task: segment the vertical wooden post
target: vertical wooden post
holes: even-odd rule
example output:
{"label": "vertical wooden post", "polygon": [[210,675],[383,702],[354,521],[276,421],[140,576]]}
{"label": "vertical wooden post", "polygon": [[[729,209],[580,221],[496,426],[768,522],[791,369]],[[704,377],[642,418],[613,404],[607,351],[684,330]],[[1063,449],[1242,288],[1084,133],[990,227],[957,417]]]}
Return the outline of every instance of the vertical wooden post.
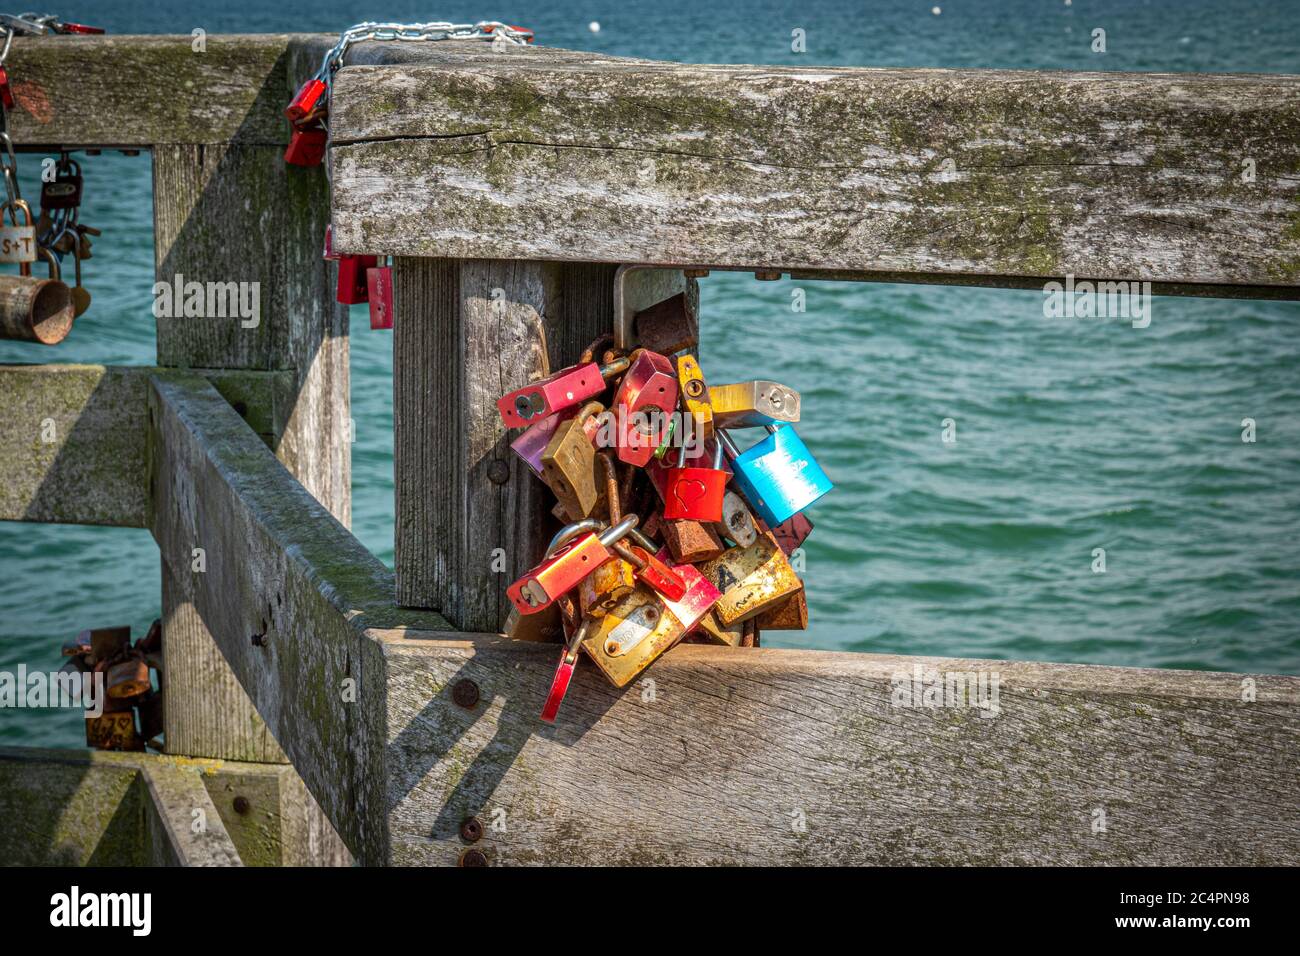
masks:
{"label": "vertical wooden post", "polygon": [[396,572],[399,604],[436,610],[465,630],[500,631],[508,608],[506,586],[538,559],[554,527],[543,487],[511,451],[494,403],[502,394],[575,361],[589,342],[611,327],[614,266],[495,260],[398,259],[395,264],[394,399],[396,514]]}
{"label": "vertical wooden post", "polygon": [[[329,212],[324,170],[285,166],[281,147],[254,145],[171,145],[153,149],[156,279],[165,283],[257,283],[260,312],[256,317],[173,314],[157,319],[158,364],[194,368],[290,369],[293,373],[293,403],[275,451],[286,466],[319,501],[346,526],[350,521],[350,428],[346,309],[336,304],[320,249]],[[287,762],[186,595],[186,576],[194,574],[191,554],[163,555],[164,677],[166,692],[166,745],[169,753],[256,762]],[[204,554],[206,562],[238,560],[238,555]],[[336,836],[321,859],[334,859]]]}

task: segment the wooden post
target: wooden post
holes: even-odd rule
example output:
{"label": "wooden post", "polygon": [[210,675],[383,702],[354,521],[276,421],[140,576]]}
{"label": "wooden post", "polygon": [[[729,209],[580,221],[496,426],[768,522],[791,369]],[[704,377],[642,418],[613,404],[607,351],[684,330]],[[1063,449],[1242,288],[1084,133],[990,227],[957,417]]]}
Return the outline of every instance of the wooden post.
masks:
{"label": "wooden post", "polygon": [[492,260],[397,259],[395,264],[394,435],[396,498],[396,558],[399,605],[439,609],[455,626],[468,630],[499,631],[507,614],[506,586],[539,558],[554,528],[542,486],[512,451],[494,403],[502,394],[576,361],[585,347],[612,324],[613,266]]}
{"label": "wooden post", "polygon": [[[156,278],[163,283],[256,283],[257,316],[160,317],[158,321],[158,361],[162,367],[288,369],[292,374],[292,403],[276,454],[312,495],[344,524],[350,522],[350,438],[346,309],[336,304],[319,250],[329,212],[323,170],[286,166],[280,147],[255,145],[173,145],[154,148]],[[269,732],[189,598],[188,580],[206,560],[238,560],[237,556],[191,551],[196,562],[185,563],[185,554],[164,557],[163,609],[165,642],[166,738],[168,753],[249,761],[287,762],[284,753]],[[193,550],[215,545],[214,541],[194,540]]]}

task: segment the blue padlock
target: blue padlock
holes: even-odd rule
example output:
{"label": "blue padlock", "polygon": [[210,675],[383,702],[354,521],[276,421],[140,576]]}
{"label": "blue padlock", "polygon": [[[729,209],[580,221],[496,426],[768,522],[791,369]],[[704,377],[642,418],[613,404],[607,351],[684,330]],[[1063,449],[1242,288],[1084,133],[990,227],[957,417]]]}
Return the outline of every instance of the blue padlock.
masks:
{"label": "blue padlock", "polygon": [[766,524],[773,529],[809,506],[833,488],[832,483],[792,427],[785,425],[767,425],[769,435],[743,453],[739,453],[729,436],[719,428],[718,434],[733,457],[732,464],[735,483]]}

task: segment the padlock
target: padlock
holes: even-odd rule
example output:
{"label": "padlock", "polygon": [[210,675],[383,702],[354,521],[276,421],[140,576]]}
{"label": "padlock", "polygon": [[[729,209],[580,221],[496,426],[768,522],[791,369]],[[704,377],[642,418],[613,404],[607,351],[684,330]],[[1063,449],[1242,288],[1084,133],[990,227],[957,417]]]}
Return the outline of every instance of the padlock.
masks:
{"label": "padlock", "polygon": [[501,419],[507,429],[527,426],[559,412],[582,405],[605,390],[606,379],[629,367],[624,358],[604,366],[591,362],[567,368],[508,393],[500,398],[497,403]]}
{"label": "padlock", "polygon": [[546,723],[554,723],[560,706],[569,688],[579,655],[579,649],[593,625],[589,619],[584,619],[566,644],[549,689],[540,716]]}
{"label": "padlock", "polygon": [[336,298],[338,302],[346,304],[356,304],[368,302],[367,272],[378,265],[377,255],[343,255],[338,258],[338,273],[336,291]]}
{"label": "padlock", "polygon": [[[698,362],[693,355],[687,354],[677,358],[677,370],[680,394],[694,425],[697,436],[692,436],[691,441],[711,438],[713,433],[713,412],[709,397],[709,391]],[[687,441],[683,435],[683,445]]]}
{"label": "padlock", "polygon": [[635,578],[648,586],[667,601],[672,602],[682,600],[686,593],[686,585],[681,576],[653,551],[654,545],[646,539],[639,543],[619,542],[613,546],[622,559],[633,566]]}
{"label": "padlock", "polygon": [[569,521],[578,521],[590,517],[607,503],[604,467],[597,459],[597,451],[584,425],[591,419],[605,410],[599,403],[589,402],[573,417],[558,424],[541,457],[541,477],[564,507]]}
{"label": "padlock", "polygon": [[805,591],[803,587],[779,603],[769,608],[753,618],[757,626],[764,630],[806,630],[808,626],[808,609]]}
{"label": "padlock", "polygon": [[325,130],[317,127],[302,128],[296,127],[292,130],[290,142],[284,154],[285,161],[290,164],[306,167],[316,166],[322,163],[327,145],[327,134]]}
{"label": "padlock", "polygon": [[369,304],[370,326],[372,330],[393,328],[393,290],[392,267],[385,265],[368,268],[366,272],[367,297]]}
{"label": "padlock", "polygon": [[720,623],[725,626],[747,620],[780,603],[803,586],[786,557],[769,533],[760,533],[751,546],[731,548],[717,559],[699,565],[699,570],[722,593],[714,608]]}
{"label": "padlock", "polygon": [[685,453],[678,455],[682,464],[667,471],[665,478],[663,517],[667,520],[686,519],[703,522],[717,522],[722,520],[724,496],[730,473],[722,468],[723,450],[721,443],[715,442],[712,467],[688,466]]}
{"label": "padlock", "polygon": [[[14,199],[4,205],[0,211],[0,262],[20,264],[23,268],[21,274],[25,276],[30,275],[30,264],[36,261],[38,254],[38,245],[30,207],[23,199]],[[5,223],[5,214],[8,214],[9,223]]]}
{"label": "padlock", "polygon": [[667,546],[675,562],[694,564],[717,557],[725,550],[725,546],[712,525],[692,520],[667,520],[655,515],[653,527],[650,521],[646,522],[645,530],[649,536],[662,539]]}
{"label": "padlock", "polygon": [[675,369],[664,355],[639,348],[632,353],[630,365],[620,384],[611,407],[614,425],[616,447],[620,460],[638,467],[644,467],[662,443],[678,401],[678,385]]}
{"label": "padlock", "polygon": [[64,154],[55,165],[55,177],[53,181],[42,183],[40,205],[43,210],[52,210],[76,208],[82,203],[83,179],[79,163]]}
{"label": "padlock", "polygon": [[131,630],[129,626],[114,627],[91,629],[81,632],[78,639],[91,645],[92,663],[110,662],[126,653],[129,648]]}
{"label": "padlock", "polygon": [[604,616],[612,606],[636,588],[636,578],[634,566],[621,556],[600,566],[592,574],[582,580],[579,587],[579,609],[582,616],[594,618]]}
{"label": "padlock", "polygon": [[[606,615],[595,622],[590,635],[582,642],[582,647],[616,687],[624,687],[700,622],[719,598],[719,591],[694,566],[686,565],[673,568],[684,580],[685,590],[681,599],[673,601],[640,586],[612,607]],[[666,560],[666,552],[660,552],[657,559]]]}
{"label": "padlock", "polygon": [[327,90],[325,82],[318,77],[313,77],[302,85],[284,111],[289,120],[294,123],[300,123],[318,107]]}
{"label": "padlock", "polygon": [[708,392],[715,428],[757,427],[769,425],[795,423],[800,420],[800,396],[798,392],[773,381],[754,380],[747,382],[710,386]]}
{"label": "padlock", "polygon": [[142,751],[145,746],[136,731],[135,714],[131,702],[104,694],[95,702],[101,706],[103,711],[98,717],[86,717],[86,744],[94,749],[117,751]]}
{"label": "padlock", "polygon": [[15,101],[7,71],[5,67],[0,66],[0,99],[3,103],[3,108],[7,111],[13,109]]}
{"label": "padlock", "polygon": [[698,319],[686,294],[679,293],[635,314],[633,318],[634,330],[640,344],[651,351],[666,355],[698,347]]}
{"label": "padlock", "polygon": [[704,642],[736,647],[740,645],[743,634],[744,623],[740,622],[725,626],[718,621],[715,610],[711,611],[702,617],[691,634]]}
{"label": "padlock", "polygon": [[508,597],[521,614],[535,613],[550,605],[561,595],[573,589],[599,566],[616,557],[611,547],[638,524],[638,516],[632,513],[613,526],[598,532],[585,529],[592,526],[585,522],[577,522],[584,530],[575,537],[572,526],[561,530],[552,543],[543,562],[512,584],[507,591]]}
{"label": "padlock", "polygon": [[737,487],[769,528],[779,525],[809,506],[832,489],[833,484],[791,426],[767,426],[770,435],[740,454],[728,435],[720,427],[718,434],[730,453],[734,455],[731,463]]}
{"label": "padlock", "polygon": [[723,497],[722,519],[719,525],[722,534],[737,545],[747,547],[754,543],[759,531],[754,518],[741,496],[733,491],[727,490]]}
{"label": "padlock", "polygon": [[[540,477],[542,473],[542,456],[558,426],[578,414],[579,409],[569,409],[543,419],[527,427],[511,444],[511,449],[528,464],[531,470]],[[584,432],[594,445],[600,428],[599,412],[592,412],[582,419]],[[594,402],[584,406],[583,410],[593,407],[603,412],[604,406]]]}
{"label": "padlock", "polygon": [[792,516],[784,522],[770,529],[772,534],[787,556],[791,556],[803,543],[813,530],[813,522],[805,515],[801,513]]}
{"label": "padlock", "polygon": [[148,667],[142,656],[137,657],[133,656],[119,663],[110,665],[107,670],[107,692],[109,696],[121,699],[133,698],[150,690],[151,686]]}

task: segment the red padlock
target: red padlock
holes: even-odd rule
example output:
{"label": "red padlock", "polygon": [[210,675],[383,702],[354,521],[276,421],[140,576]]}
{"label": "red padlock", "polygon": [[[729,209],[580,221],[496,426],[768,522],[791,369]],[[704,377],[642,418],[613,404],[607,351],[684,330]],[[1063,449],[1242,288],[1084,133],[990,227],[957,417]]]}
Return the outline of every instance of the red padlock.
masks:
{"label": "red padlock", "polygon": [[377,256],[369,255],[343,255],[338,258],[337,302],[348,304],[356,304],[368,301],[367,271],[377,266]]}
{"label": "red padlock", "polygon": [[674,366],[664,355],[647,350],[637,350],[632,354],[630,366],[617,391],[612,409],[614,419],[618,458],[637,467],[644,467],[664,440],[672,413],[677,407],[679,384]]}
{"label": "red padlock", "polygon": [[[653,552],[652,548],[621,542],[614,546],[618,554],[625,560],[632,565],[635,578],[643,582],[668,601],[680,601],[686,595],[686,585],[679,575]],[[642,545],[651,545],[647,538]]]}
{"label": "red padlock", "polygon": [[5,110],[12,110],[15,103],[7,71],[3,66],[0,66],[0,98],[3,102],[3,106]]}
{"label": "red padlock", "polygon": [[627,359],[622,359],[603,367],[593,362],[567,368],[504,395],[498,401],[499,413],[506,428],[525,427],[564,410],[578,406],[604,391],[606,386],[605,379],[627,368]]}
{"label": "red padlock", "polygon": [[292,133],[290,142],[284,155],[285,161],[290,164],[306,167],[316,166],[322,163],[326,148],[327,138],[325,129],[314,128],[295,128]]}
{"label": "red padlock", "polygon": [[687,519],[707,523],[714,523],[722,520],[723,504],[729,473],[723,467],[721,442],[715,442],[713,467],[687,467],[684,449],[679,452],[680,466],[666,471],[665,476],[663,517],[669,520]]}
{"label": "red padlock", "polygon": [[301,86],[284,112],[287,117],[294,123],[302,121],[316,108],[327,89],[326,85],[320,78],[312,78]]}
{"label": "red padlock", "polygon": [[327,224],[324,241],[324,245],[322,258],[326,260],[336,260],[340,257],[333,252],[332,235],[332,224]]}
{"label": "red padlock", "polygon": [[558,665],[540,715],[542,720],[548,723],[554,723],[560,706],[568,690],[578,659],[582,642],[586,637],[593,619],[587,618],[576,629],[565,648]]}
{"label": "red padlock", "polygon": [[392,267],[386,265],[369,268],[366,272],[367,290],[369,302],[370,324],[371,329],[393,329],[393,290]]}
{"label": "red padlock", "polygon": [[616,557],[612,547],[638,524],[638,516],[632,513],[613,526],[598,533],[587,531],[574,539],[572,534],[585,528],[599,525],[582,522],[566,527],[556,537],[544,561],[510,586],[506,593],[520,614],[525,615],[541,611],[562,595],[576,587],[597,568]]}
{"label": "red padlock", "polygon": [[59,23],[57,32],[64,34],[99,35],[105,34],[106,29],[82,24],[67,22]]}

